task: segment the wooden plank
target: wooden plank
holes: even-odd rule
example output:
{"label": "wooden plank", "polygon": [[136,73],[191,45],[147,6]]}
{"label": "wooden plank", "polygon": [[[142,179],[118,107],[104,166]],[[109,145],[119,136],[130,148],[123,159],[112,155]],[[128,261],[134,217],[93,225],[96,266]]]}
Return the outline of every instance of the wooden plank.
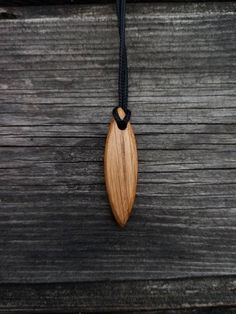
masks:
{"label": "wooden plank", "polygon": [[[71,4],[69,5],[82,4],[91,4],[91,5],[95,4],[99,4],[114,3],[114,1],[110,0],[11,0],[10,2],[6,0],[1,0],[1,6],[5,7],[22,6],[33,6],[38,5],[36,6],[43,5],[65,5]],[[168,0],[127,0],[128,3],[147,2],[164,2]],[[192,0],[190,0],[172,0],[172,2],[188,2]],[[0,19],[1,18],[7,18],[7,16],[4,17],[4,15],[1,17],[1,13],[0,15]],[[213,2],[215,0],[208,0],[206,1],[211,1]],[[227,2],[228,0],[224,1]]]}
{"label": "wooden plank", "polygon": [[[207,308],[199,308],[179,309],[165,310],[145,311],[140,312],[143,314],[235,314],[236,310],[235,307],[215,307],[213,308],[211,307]],[[132,312],[126,312],[126,314],[135,314],[140,313],[139,311],[136,311]]]}
{"label": "wooden plank", "polygon": [[[77,313],[81,311],[111,312],[122,313],[125,311],[150,311],[158,308],[164,311],[160,313],[172,314],[180,314],[179,308],[186,309],[183,313],[193,314],[206,313],[235,313],[234,309],[227,311],[227,307],[222,310],[213,310],[217,306],[232,306],[235,302],[235,277],[230,278],[212,279],[207,278],[161,281],[127,281],[86,283],[42,284],[25,285],[21,284],[16,285],[14,284],[0,285],[0,309],[4,309],[4,313],[18,311],[30,312],[35,309],[41,312],[58,312],[63,313],[63,311]],[[164,310],[173,309],[176,310],[165,312]],[[195,310],[189,311],[190,308],[195,308]],[[210,307],[211,310],[207,311]]]}
{"label": "wooden plank", "polygon": [[[43,310],[54,309],[65,300],[76,310],[95,310],[110,308],[126,310],[188,307],[235,306],[233,278],[175,279],[202,276],[232,276],[236,274],[235,235],[236,221],[236,105],[235,84],[236,78],[235,3],[209,3],[171,3],[129,4],[127,18],[127,40],[130,70],[130,107],[139,147],[139,184],[134,213],[126,229],[120,232],[113,221],[106,196],[103,175],[103,149],[112,109],[116,104],[117,92],[118,38],[114,5],[24,8],[8,9],[18,18],[0,20],[0,215],[0,280],[2,284],[0,303],[2,310],[32,309],[32,304]],[[120,302],[111,297],[118,293],[122,296]],[[21,286],[14,283],[29,283]],[[128,281],[119,283],[118,279]],[[71,281],[79,283],[64,284]]]}

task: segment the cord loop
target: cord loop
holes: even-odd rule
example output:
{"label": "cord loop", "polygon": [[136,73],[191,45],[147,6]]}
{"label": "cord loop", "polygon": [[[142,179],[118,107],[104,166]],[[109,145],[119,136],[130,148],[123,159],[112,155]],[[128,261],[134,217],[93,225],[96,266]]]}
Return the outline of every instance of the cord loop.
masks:
{"label": "cord loop", "polygon": [[[127,58],[127,54],[125,38],[125,24],[126,4],[126,0],[116,0],[116,5],[118,21],[119,31],[120,42],[119,53],[119,66],[118,87],[118,91],[119,105],[113,109],[113,116],[117,123],[118,127],[122,130],[126,129],[126,128],[131,116],[131,112],[127,109],[128,99],[128,73]],[[126,115],[125,115],[124,119],[121,119],[117,111],[117,107],[121,107],[124,111]]]}
{"label": "cord loop", "polygon": [[125,130],[130,119],[131,115],[131,111],[126,108],[122,108],[124,112],[125,112],[125,116],[122,120],[120,117],[117,111],[119,107],[120,108],[121,108],[120,106],[116,106],[113,110],[112,112],[113,116],[116,121],[117,125],[120,130]]}

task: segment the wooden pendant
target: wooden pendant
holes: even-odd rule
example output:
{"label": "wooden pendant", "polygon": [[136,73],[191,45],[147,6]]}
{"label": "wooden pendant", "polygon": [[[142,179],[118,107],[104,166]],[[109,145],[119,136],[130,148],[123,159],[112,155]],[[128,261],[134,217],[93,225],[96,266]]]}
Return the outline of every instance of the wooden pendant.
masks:
{"label": "wooden pendant", "polygon": [[[116,121],[113,119],[110,125],[106,141],[104,159],[104,170],[106,187],[111,208],[115,218],[118,224],[123,227],[127,222],[132,211],[136,193],[138,170],[138,161],[136,140],[132,126],[129,122],[125,130],[120,130],[117,125]],[[122,108],[118,108],[118,113],[121,119],[124,119],[125,114]]]}

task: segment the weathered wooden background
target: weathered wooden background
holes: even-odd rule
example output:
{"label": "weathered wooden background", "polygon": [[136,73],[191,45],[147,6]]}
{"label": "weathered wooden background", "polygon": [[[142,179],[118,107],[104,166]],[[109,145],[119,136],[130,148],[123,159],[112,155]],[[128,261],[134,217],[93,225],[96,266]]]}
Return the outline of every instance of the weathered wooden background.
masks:
{"label": "weathered wooden background", "polygon": [[104,143],[112,109],[117,103],[118,34],[114,3],[103,5],[50,6],[6,8],[0,9],[0,306],[1,312],[30,310],[61,311],[113,311],[160,310],[156,313],[180,313],[177,309],[182,309],[184,313],[235,313],[236,299],[236,37],[236,2],[150,3],[129,3],[127,9],[127,40],[130,75],[130,92],[129,105],[132,112],[132,122],[136,131],[139,150],[139,180],[137,197],[133,215],[125,229],[119,229],[112,218],[105,192],[103,172],[103,155]]}

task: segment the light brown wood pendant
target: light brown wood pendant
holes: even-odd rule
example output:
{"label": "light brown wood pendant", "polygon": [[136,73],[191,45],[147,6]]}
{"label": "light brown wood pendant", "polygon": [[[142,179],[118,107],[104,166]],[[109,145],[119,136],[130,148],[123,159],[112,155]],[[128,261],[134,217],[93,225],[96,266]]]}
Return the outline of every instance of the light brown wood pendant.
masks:
{"label": "light brown wood pendant", "polygon": [[[138,172],[138,161],[136,140],[132,126],[129,121],[125,130],[120,130],[117,125],[116,121],[113,119],[110,125],[106,141],[104,159],[104,170],[107,193],[112,211],[117,222],[121,227],[125,226],[131,214],[135,198]],[[124,110],[119,107],[117,111],[121,119],[123,119],[125,115]]]}

